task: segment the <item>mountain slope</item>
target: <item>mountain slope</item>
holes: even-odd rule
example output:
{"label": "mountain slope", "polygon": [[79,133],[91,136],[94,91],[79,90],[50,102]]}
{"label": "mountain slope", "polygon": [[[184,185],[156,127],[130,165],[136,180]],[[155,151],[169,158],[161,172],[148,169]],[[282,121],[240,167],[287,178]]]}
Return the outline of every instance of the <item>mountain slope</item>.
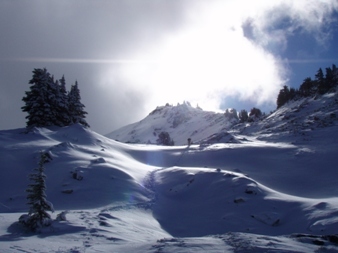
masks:
{"label": "mountain slope", "polygon": [[236,117],[236,110],[230,109],[228,114],[204,111],[199,108],[192,108],[188,102],[175,106],[166,105],[157,108],[141,121],[131,124],[116,130],[106,135],[109,138],[128,143],[148,143],[157,144],[158,135],[163,131],[167,132],[174,141],[176,145],[186,145],[188,137],[195,143],[236,143],[240,142],[238,135],[241,134],[253,136],[259,136],[260,139],[267,138],[272,139],[282,135],[289,136],[294,141],[300,139],[306,139],[310,132],[319,128],[328,127],[337,124],[338,116],[338,91],[320,96],[301,98],[289,102],[271,114],[260,119],[251,117],[249,122],[240,123],[238,117]]}
{"label": "mountain slope", "polygon": [[53,160],[46,165],[47,182],[48,186],[47,194],[57,208],[75,209],[102,206],[117,201],[124,200],[126,195],[134,189],[138,189],[133,199],[143,198],[143,190],[139,188],[139,182],[150,169],[131,158],[122,149],[118,148],[123,146],[79,125],[55,129],[37,128],[30,132],[25,133],[24,129],[1,131],[0,164],[2,164],[0,183],[2,189],[0,211],[22,211],[26,210],[25,190],[29,182],[27,176],[37,164],[39,154],[42,150],[49,153]]}
{"label": "mountain slope", "polygon": [[[306,140],[310,138],[312,134],[316,132],[316,130],[337,125],[338,119],[338,92],[323,94],[322,96],[308,97],[290,101],[286,104],[265,118],[252,124],[238,125],[233,128],[237,133],[249,134],[259,136],[260,139],[271,139],[273,135],[274,137],[282,136],[284,137],[289,136],[295,141],[295,137],[298,140]],[[328,131],[332,131],[329,128]]]}
{"label": "mountain slope", "polygon": [[183,145],[187,144],[187,139],[191,138],[194,143],[198,143],[212,134],[228,129],[234,123],[229,118],[225,117],[223,113],[219,113],[204,111],[199,108],[194,108],[187,102],[176,106],[167,105],[158,107],[147,116],[147,117],[140,121],[121,128],[106,135],[108,137],[122,142],[133,143],[157,143],[158,135],[163,131],[168,132],[171,137],[174,141],[176,145]]}

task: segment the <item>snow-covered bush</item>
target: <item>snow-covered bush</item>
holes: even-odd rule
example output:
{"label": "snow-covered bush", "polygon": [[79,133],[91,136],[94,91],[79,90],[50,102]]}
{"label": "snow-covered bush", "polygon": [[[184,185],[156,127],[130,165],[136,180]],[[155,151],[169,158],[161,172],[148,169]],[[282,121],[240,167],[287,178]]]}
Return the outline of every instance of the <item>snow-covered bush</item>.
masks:
{"label": "snow-covered bush", "polygon": [[78,170],[74,170],[76,171],[71,171],[72,177],[74,179],[79,181],[83,180],[83,172]]}
{"label": "snow-covered bush", "polygon": [[68,219],[66,217],[67,211],[62,211],[61,213],[57,214],[56,220],[59,221],[65,221]]}
{"label": "snow-covered bush", "polygon": [[174,141],[171,138],[168,132],[161,132],[158,137],[157,142],[158,145],[172,146],[174,145]]}

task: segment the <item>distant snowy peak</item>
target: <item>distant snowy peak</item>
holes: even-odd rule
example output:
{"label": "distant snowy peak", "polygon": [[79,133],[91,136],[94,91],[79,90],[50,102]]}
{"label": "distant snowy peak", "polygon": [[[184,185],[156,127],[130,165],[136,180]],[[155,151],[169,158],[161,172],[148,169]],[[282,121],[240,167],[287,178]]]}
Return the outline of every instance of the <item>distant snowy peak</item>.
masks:
{"label": "distant snowy peak", "polygon": [[167,103],[165,106],[156,106],[158,107],[149,114],[150,115],[155,114],[157,113],[161,113],[164,109],[164,111],[173,110],[177,112],[186,112],[193,111],[197,109],[198,110],[203,110],[198,106],[198,104],[196,108],[193,108],[190,103],[191,102],[185,101],[181,104],[178,103],[177,106],[174,106]]}
{"label": "distant snowy peak", "polygon": [[112,132],[106,135],[108,137],[122,142],[137,143],[157,143],[158,135],[162,132],[168,132],[176,145],[186,145],[188,137],[194,142],[200,142],[208,137],[230,128],[234,123],[222,113],[204,111],[199,107],[192,107],[189,102],[183,102],[183,104],[179,104],[175,106],[167,104],[164,106],[159,106],[148,115],[147,117],[140,121],[126,126]]}
{"label": "distant snowy peak", "polygon": [[174,106],[167,104],[164,106],[157,107],[156,109],[149,114],[149,116],[153,116],[153,118],[157,118],[157,116],[159,117],[166,118],[166,122],[171,126],[169,127],[175,128],[184,123],[188,121],[194,117],[198,117],[202,115],[204,113],[203,110],[197,108],[193,108],[190,104],[189,102],[184,102],[183,104],[179,104],[176,106]]}
{"label": "distant snowy peak", "polygon": [[161,132],[168,132],[175,145],[186,145],[189,137],[193,143],[207,144],[214,143],[238,143],[241,137],[235,137],[242,134],[272,139],[287,135],[292,138],[296,135],[307,136],[311,131],[338,124],[338,92],[335,92],[313,97],[300,98],[289,102],[282,106],[270,115],[257,117],[252,115],[245,121],[241,123],[238,113],[235,109],[228,109],[223,113],[204,111],[199,107],[193,108],[188,101],[175,106],[167,104],[164,106],[159,106],[148,115],[147,117],[140,121],[121,128],[106,135],[109,138],[128,143],[156,144],[158,137]]}

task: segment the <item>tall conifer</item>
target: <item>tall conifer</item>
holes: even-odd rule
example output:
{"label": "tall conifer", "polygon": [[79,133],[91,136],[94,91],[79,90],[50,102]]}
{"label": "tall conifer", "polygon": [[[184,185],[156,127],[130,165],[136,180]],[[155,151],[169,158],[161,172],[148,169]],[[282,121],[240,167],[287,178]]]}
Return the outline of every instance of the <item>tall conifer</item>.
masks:
{"label": "tall conifer", "polygon": [[45,184],[46,176],[44,173],[44,164],[48,161],[46,153],[41,153],[40,156],[39,167],[35,168],[33,173],[29,176],[31,183],[26,191],[28,193],[27,197],[29,208],[28,215],[23,215],[19,218],[19,222],[20,222],[30,229],[35,231],[43,227],[51,224],[51,217],[47,211],[54,211],[53,205],[48,201],[46,199],[46,182]]}
{"label": "tall conifer", "polygon": [[78,87],[78,82],[76,81],[74,85],[71,86],[71,89],[68,95],[69,114],[70,114],[71,123],[75,124],[78,123],[83,125],[84,126],[89,127],[89,125],[86,121],[85,118],[87,113],[84,109],[85,106],[81,103],[81,100],[80,91]]}
{"label": "tall conifer", "polygon": [[45,68],[43,69],[34,69],[32,79],[28,82],[31,84],[30,91],[25,92],[26,96],[24,96],[22,100],[25,102],[25,106],[21,107],[23,111],[29,113],[26,117],[27,121],[27,127],[35,127],[49,126],[54,125],[54,121],[53,110],[51,104],[53,89],[52,78]]}

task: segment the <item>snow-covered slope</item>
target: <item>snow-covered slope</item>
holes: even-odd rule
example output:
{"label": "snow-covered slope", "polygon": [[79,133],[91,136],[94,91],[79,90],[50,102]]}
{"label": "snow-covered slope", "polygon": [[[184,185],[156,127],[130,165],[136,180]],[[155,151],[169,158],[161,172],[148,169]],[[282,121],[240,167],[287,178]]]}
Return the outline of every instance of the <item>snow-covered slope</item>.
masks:
{"label": "snow-covered slope", "polygon": [[[214,143],[202,142],[198,144],[167,147],[141,144],[126,144],[107,138],[79,125],[57,128],[37,128],[28,133],[23,129],[0,131],[0,252],[202,252],[338,252],[338,198],[337,177],[338,151],[337,94],[333,94],[315,99],[305,99],[289,103],[262,121],[236,125],[228,131],[233,138],[232,142]],[[27,176],[37,164],[41,150],[47,151],[53,159],[45,165],[47,177],[47,199],[52,202],[56,211],[53,218],[62,211],[67,210],[67,221],[54,221],[51,227],[37,234],[27,232],[16,222],[21,214],[28,211],[25,190],[29,182]],[[202,117],[197,116],[204,136],[221,136],[217,123],[202,126]],[[182,129],[182,139],[187,137],[183,122],[190,122],[199,112],[185,104],[190,120],[183,119],[174,129]],[[162,113],[166,110],[170,113],[172,108],[162,107],[150,115],[162,127]]]}
{"label": "snow-covered slope", "polygon": [[[320,96],[303,98],[289,102],[264,119],[251,124],[241,125],[237,125],[233,128],[244,134],[250,134],[259,135],[261,139],[266,138],[271,139],[271,136],[280,137],[290,136],[295,142],[295,138],[298,140],[304,140],[311,139],[312,133],[316,132],[316,130],[336,125],[338,120],[338,92],[331,93]],[[331,131],[330,127],[327,131]]]}
{"label": "snow-covered slope", "polygon": [[190,138],[194,143],[198,143],[209,137],[215,133],[223,132],[230,128],[233,124],[233,120],[225,117],[223,113],[217,113],[203,110],[197,107],[197,108],[192,107],[189,102],[185,102],[176,106],[167,105],[158,107],[147,116],[147,117],[140,121],[121,128],[106,135],[108,137],[126,143],[151,143],[155,144],[159,134],[163,131],[168,132],[170,136],[174,141],[176,145],[184,145],[187,143],[187,139]]}
{"label": "snow-covered slope", "polygon": [[51,130],[44,128],[37,128],[27,134],[24,129],[1,131],[0,163],[2,167],[0,181],[1,189],[0,212],[9,211],[14,212],[26,210],[25,191],[29,182],[28,175],[37,164],[41,150],[49,152],[53,160],[47,164],[48,187],[47,194],[57,208],[64,209],[70,209],[87,208],[101,206],[125,199],[131,190],[138,188],[133,196],[134,201],[143,198],[143,189],[139,185],[140,181],[149,170],[149,166],[139,163],[123,151],[123,144],[117,143],[78,125]]}
{"label": "snow-covered slope", "polygon": [[175,106],[166,105],[157,108],[141,121],[125,126],[106,135],[109,138],[117,140],[126,143],[152,143],[156,145],[159,133],[163,131],[168,132],[170,136],[174,141],[176,145],[186,145],[188,137],[195,143],[236,143],[241,141],[237,139],[239,132],[248,135],[259,135],[261,139],[282,136],[290,136],[295,142],[295,136],[302,137],[297,139],[306,139],[310,132],[316,129],[333,125],[338,119],[338,91],[320,96],[304,98],[289,102],[271,114],[260,119],[249,122],[240,123],[238,119],[224,113],[219,113],[204,111],[199,108],[193,108],[188,102]]}

